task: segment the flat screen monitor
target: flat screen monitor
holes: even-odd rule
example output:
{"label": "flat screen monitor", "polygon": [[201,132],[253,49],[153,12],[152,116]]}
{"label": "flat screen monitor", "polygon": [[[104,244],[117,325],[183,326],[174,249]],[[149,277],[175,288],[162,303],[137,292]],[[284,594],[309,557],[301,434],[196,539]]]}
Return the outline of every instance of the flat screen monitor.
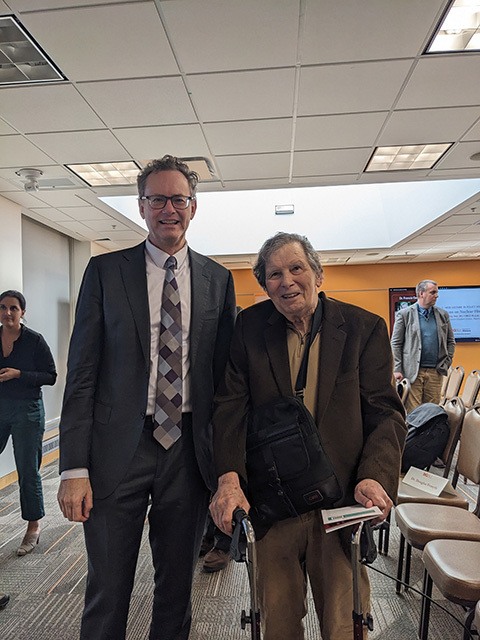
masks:
{"label": "flat screen monitor", "polygon": [[439,291],[438,306],[445,309],[449,314],[456,342],[480,342],[480,286],[440,286]]}
{"label": "flat screen monitor", "polygon": [[[437,305],[446,310],[449,314],[456,342],[480,342],[480,286],[471,285],[467,286],[440,286]],[[389,288],[390,329],[393,330],[395,313],[402,308],[416,302],[415,288],[411,287]]]}

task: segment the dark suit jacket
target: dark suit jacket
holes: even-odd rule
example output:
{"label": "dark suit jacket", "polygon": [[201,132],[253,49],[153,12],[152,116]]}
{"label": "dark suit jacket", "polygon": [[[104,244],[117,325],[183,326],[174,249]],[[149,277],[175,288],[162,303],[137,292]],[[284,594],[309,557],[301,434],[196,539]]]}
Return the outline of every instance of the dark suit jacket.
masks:
{"label": "dark suit jacket", "polygon": [[[406,432],[403,407],[392,381],[392,358],[386,326],[383,319],[358,307],[329,299],[322,294],[323,316],[320,335],[319,382],[317,422],[324,447],[335,469],[344,493],[342,504],[352,504],[354,486],[362,479],[371,478],[378,481],[392,498],[396,498],[401,456]],[[289,366],[285,318],[275,308],[271,301],[266,301],[242,311],[238,317],[225,377],[217,395],[214,416],[214,447],[217,475],[236,470],[245,480],[246,474],[244,459],[247,417],[249,410],[282,395],[293,395]]]}
{"label": "dark suit jacket", "polygon": [[[144,424],[150,371],[150,328],[144,243],[132,248],[95,257],[88,264],[79,294],[75,324],[69,349],[68,370],[60,427],[60,470],[84,467],[88,468],[95,497],[101,498],[110,495],[120,482],[135,453]],[[235,303],[233,281],[229,271],[207,258],[189,249],[192,286],[192,304],[190,338],[191,383],[193,428],[196,457],[205,482],[213,489],[216,483],[213,470],[210,422],[214,391],[224,371],[235,317]]]}

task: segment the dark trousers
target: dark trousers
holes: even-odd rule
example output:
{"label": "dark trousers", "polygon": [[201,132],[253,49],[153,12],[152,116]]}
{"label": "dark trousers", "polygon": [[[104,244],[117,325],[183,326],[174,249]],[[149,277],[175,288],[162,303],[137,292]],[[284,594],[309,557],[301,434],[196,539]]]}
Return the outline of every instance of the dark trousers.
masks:
{"label": "dark trousers", "polygon": [[21,514],[23,519],[27,521],[33,521],[41,519],[45,515],[41,477],[39,471],[42,459],[42,444],[45,425],[43,400],[39,399],[11,399],[1,398],[0,403],[0,454],[5,449],[9,436],[12,435],[14,456],[19,479]]}
{"label": "dark trousers", "polygon": [[167,451],[154,439],[151,430],[145,429],[132,463],[123,480],[112,495],[102,500],[94,500],[94,506],[84,529],[88,558],[88,574],[81,634],[81,640],[124,640],[131,593],[149,498],[153,501],[148,512],[149,538],[155,572],[154,600],[149,640],[187,640],[191,623],[191,588],[208,507],[209,493],[200,475],[194,453],[190,414],[184,414],[181,438]]}
{"label": "dark trousers", "polygon": [[211,546],[215,548],[225,552],[229,552],[231,543],[231,537],[221,531],[215,524],[210,514],[208,514],[207,519],[204,535],[204,540],[211,543]]}

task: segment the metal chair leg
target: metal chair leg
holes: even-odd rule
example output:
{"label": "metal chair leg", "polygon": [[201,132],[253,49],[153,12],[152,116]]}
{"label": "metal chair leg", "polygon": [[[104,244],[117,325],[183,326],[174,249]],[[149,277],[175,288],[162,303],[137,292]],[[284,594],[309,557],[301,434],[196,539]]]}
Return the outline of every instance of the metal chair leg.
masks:
{"label": "metal chair leg", "polygon": [[419,636],[420,640],[428,640],[428,634],[430,611],[430,599],[432,595],[433,585],[433,580],[425,569],[424,574],[423,588],[422,591],[425,596],[422,596],[422,603],[418,637]]}
{"label": "metal chair leg", "polygon": [[400,540],[399,553],[397,567],[397,574],[396,591],[397,595],[401,593],[401,586],[402,588],[401,582],[403,575],[403,569],[405,546],[405,540],[404,536],[400,533]]}
{"label": "metal chair leg", "polygon": [[412,547],[411,545],[407,543],[406,547],[405,568],[404,581],[407,584],[404,586],[404,590],[407,591],[409,587],[410,582],[411,560],[412,551]]}

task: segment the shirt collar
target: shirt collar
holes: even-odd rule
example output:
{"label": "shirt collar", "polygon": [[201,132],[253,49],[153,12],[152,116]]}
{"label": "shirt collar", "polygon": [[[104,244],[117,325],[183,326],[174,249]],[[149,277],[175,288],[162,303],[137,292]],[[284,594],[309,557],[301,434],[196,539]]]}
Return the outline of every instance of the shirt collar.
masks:
{"label": "shirt collar", "polygon": [[430,308],[425,308],[418,305],[419,312],[427,319],[428,319],[432,311]]}
{"label": "shirt collar", "polygon": [[[149,239],[146,239],[145,250],[149,256],[157,267],[164,268],[165,261],[166,261],[170,254],[167,253],[157,247],[151,243]],[[177,261],[177,269],[182,268],[184,264],[187,259],[188,253],[188,245],[189,244],[185,243],[184,247],[174,254]]]}

